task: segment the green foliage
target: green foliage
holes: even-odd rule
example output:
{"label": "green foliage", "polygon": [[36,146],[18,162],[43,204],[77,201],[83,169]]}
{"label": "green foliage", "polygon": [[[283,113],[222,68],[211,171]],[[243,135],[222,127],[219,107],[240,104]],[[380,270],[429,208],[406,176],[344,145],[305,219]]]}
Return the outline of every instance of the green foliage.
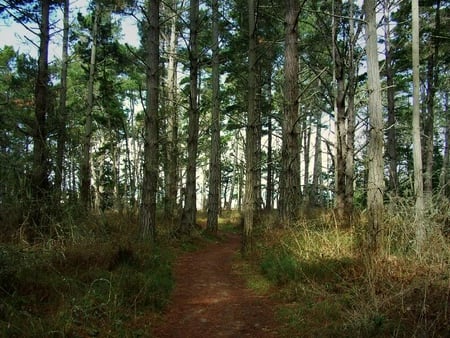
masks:
{"label": "green foliage", "polygon": [[261,267],[262,271],[267,278],[273,282],[280,284],[284,284],[290,281],[294,281],[297,279],[299,272],[298,270],[299,268],[297,260],[293,256],[286,252],[280,251],[282,252],[270,252],[262,259],[261,263]]}
{"label": "green foliage", "polygon": [[[163,246],[154,246],[147,243],[133,242],[123,234],[116,233],[114,228],[110,228],[111,233],[102,235],[103,240],[89,241],[85,239],[76,243],[62,244],[45,247],[22,247],[10,245],[1,245],[0,252],[0,335],[24,337],[58,335],[78,336],[101,335],[123,336],[125,332],[133,334],[132,322],[143,316],[161,311],[167,303],[174,284],[171,268],[173,256],[168,248]],[[123,244],[117,246],[116,240]],[[150,333],[140,332],[145,335]]]}

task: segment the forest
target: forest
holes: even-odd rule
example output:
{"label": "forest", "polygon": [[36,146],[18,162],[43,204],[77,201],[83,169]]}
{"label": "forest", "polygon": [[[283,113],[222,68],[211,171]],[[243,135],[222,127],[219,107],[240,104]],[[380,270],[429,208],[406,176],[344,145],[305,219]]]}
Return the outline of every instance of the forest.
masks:
{"label": "forest", "polygon": [[[268,295],[277,303],[275,316],[281,327],[275,337],[444,337],[450,335],[450,171],[449,149],[450,117],[448,97],[450,89],[450,0],[286,0],[277,2],[270,0],[0,0],[0,335],[11,337],[152,336],[153,326],[163,321],[176,285],[175,265],[184,254],[240,237],[232,268],[254,293]],[[6,34],[15,35],[16,43],[5,44]]]}

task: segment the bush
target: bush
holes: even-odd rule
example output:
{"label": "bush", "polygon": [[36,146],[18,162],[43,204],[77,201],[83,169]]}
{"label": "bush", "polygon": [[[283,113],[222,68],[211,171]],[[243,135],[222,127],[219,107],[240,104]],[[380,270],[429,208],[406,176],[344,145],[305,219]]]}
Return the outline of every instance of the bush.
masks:
{"label": "bush", "polygon": [[285,284],[289,282],[297,279],[298,275],[298,264],[296,258],[284,251],[278,252],[268,252],[263,258],[260,264],[263,274],[270,280],[275,283],[280,284]]}

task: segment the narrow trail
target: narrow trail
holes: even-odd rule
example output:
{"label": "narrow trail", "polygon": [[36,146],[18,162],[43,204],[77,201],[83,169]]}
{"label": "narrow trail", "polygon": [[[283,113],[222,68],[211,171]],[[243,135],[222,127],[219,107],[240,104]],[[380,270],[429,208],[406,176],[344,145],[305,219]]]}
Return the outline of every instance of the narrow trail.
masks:
{"label": "narrow trail", "polygon": [[274,318],[274,305],[268,297],[257,295],[245,286],[245,282],[232,269],[233,257],[240,247],[240,236],[231,233],[224,241],[207,245],[206,247],[194,252],[184,254],[178,259],[174,269],[176,285],[172,300],[163,318],[163,323],[153,331],[155,337],[211,338],[218,337],[259,337],[263,338],[278,337],[277,330],[277,324]]}

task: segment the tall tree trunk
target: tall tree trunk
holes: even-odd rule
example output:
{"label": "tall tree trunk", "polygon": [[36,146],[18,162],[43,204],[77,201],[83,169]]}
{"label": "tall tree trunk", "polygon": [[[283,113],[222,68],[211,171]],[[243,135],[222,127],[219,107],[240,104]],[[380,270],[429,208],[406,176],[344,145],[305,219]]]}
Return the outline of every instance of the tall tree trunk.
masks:
{"label": "tall tree trunk", "polygon": [[450,113],[448,109],[448,93],[444,93],[444,116],[446,116],[445,124],[444,137],[444,144],[443,161],[440,175],[439,184],[441,195],[444,197],[450,198],[450,154]]}
{"label": "tall tree trunk", "polygon": [[299,8],[298,0],[286,0],[285,28],[285,108],[284,117],[282,123],[282,151],[280,189],[280,209],[282,222],[288,225],[296,217],[300,204],[300,141],[299,137],[300,133],[299,120],[299,95],[298,76],[299,72],[298,49],[298,32],[297,28],[298,24]]}
{"label": "tall tree trunk", "polygon": [[384,192],[383,153],[383,121],[381,97],[381,90],[378,59],[377,44],[376,0],[364,0],[364,8],[366,23],[366,47],[367,59],[368,91],[369,95],[368,108],[370,126],[369,135],[368,158],[369,167],[368,170],[367,195],[368,218],[367,239],[367,248],[371,254],[377,253],[379,249],[379,234],[382,229],[383,217],[383,196]]}
{"label": "tall tree trunk", "polygon": [[347,64],[348,82],[346,87],[347,97],[347,105],[346,118],[347,122],[346,135],[345,170],[345,204],[347,220],[350,226],[352,225],[352,219],[354,207],[353,203],[354,195],[354,159],[355,119],[355,96],[357,85],[357,81],[356,76],[357,72],[356,68],[357,60],[355,60],[355,48],[359,34],[360,33],[355,33],[353,16],[354,14],[354,6],[353,1],[350,1],[349,10],[349,23],[348,54],[346,64]]}
{"label": "tall tree trunk", "polygon": [[198,83],[199,65],[198,35],[199,23],[199,0],[191,0],[190,5],[190,29],[189,48],[190,70],[190,85],[189,108],[188,137],[187,151],[188,153],[188,159],[186,175],[186,190],[185,199],[180,228],[179,230],[181,234],[190,235],[191,231],[194,227],[196,223],[196,173],[199,126],[199,111],[198,96],[199,87]]}
{"label": "tall tree trunk", "polygon": [[218,0],[212,0],[212,11],[213,15],[212,24],[212,103],[211,130],[211,145],[209,169],[209,184],[207,228],[210,233],[217,233],[218,227],[218,221],[220,202],[220,189],[221,177],[220,154],[220,114],[219,69],[219,20],[220,16]]}
{"label": "tall tree trunk", "polygon": [[88,211],[91,207],[91,146],[93,129],[92,131],[92,117],[94,105],[94,82],[96,63],[98,24],[100,13],[100,5],[96,3],[93,15],[92,40],[89,69],[88,89],[87,100],[87,108],[85,120],[83,144],[83,150],[82,159],[80,167],[80,180],[81,184],[80,191],[80,196],[83,207]]}
{"label": "tall tree trunk", "polygon": [[322,142],[321,138],[322,130],[321,121],[322,115],[322,111],[317,111],[315,115],[316,115],[316,129],[315,138],[314,161],[313,176],[311,189],[312,193],[312,197],[311,202],[314,206],[318,206],[320,203],[321,197],[321,191],[320,186],[322,183],[322,147],[321,149]]}
{"label": "tall tree trunk", "polygon": [[439,73],[437,65],[437,61],[439,50],[439,38],[435,37],[440,33],[440,0],[436,0],[436,5],[434,34],[430,38],[430,48],[427,63],[427,69],[426,82],[427,86],[426,91],[426,117],[424,123],[424,188],[424,201],[426,206],[430,207],[432,203],[433,187],[433,165],[434,143],[434,113],[436,88],[438,84]]}
{"label": "tall tree trunk", "polygon": [[132,162],[131,156],[131,152],[130,139],[132,136],[130,130],[134,129],[133,128],[134,122],[134,112],[135,108],[134,106],[134,102],[131,92],[129,98],[129,109],[130,109],[128,122],[124,119],[122,119],[122,126],[124,131],[125,143],[125,148],[126,160],[125,158],[126,188],[125,195],[130,197],[127,202],[131,210],[134,211],[136,205],[135,201],[136,185],[135,177],[133,168],[134,166]]}
{"label": "tall tree trunk", "polygon": [[155,241],[157,232],[156,229],[157,192],[158,184],[159,162],[159,140],[158,136],[159,106],[159,41],[160,29],[159,20],[160,4],[159,0],[147,0],[146,14],[148,31],[146,45],[146,90],[147,90],[145,115],[144,154],[143,182],[142,187],[142,199],[139,218],[141,238]]}
{"label": "tall tree trunk", "polygon": [[336,205],[338,218],[345,227],[348,223],[348,214],[346,206],[345,190],[346,184],[346,160],[347,142],[346,138],[347,134],[345,95],[344,61],[338,47],[339,24],[342,16],[342,0],[333,1],[333,6],[332,31],[333,54],[334,66],[335,95],[334,102],[334,108],[336,124],[336,164],[335,168],[336,184]]}
{"label": "tall tree trunk", "polygon": [[240,192],[240,176],[241,166],[238,164],[240,160],[240,156],[239,147],[240,146],[239,141],[239,132],[237,129],[235,132],[234,145],[233,143],[234,151],[234,155],[235,153],[233,164],[233,172],[234,174],[231,179],[231,184],[228,202],[228,207],[231,209],[234,197],[234,193],[236,184],[237,183],[239,191],[238,192],[238,205],[240,206],[239,200]]}
{"label": "tall tree trunk", "polygon": [[252,235],[254,224],[254,215],[256,198],[255,191],[256,178],[255,172],[257,164],[256,150],[257,148],[257,129],[256,92],[256,84],[257,80],[256,75],[256,65],[257,61],[256,50],[256,20],[257,10],[255,0],[248,0],[248,41],[249,45],[248,54],[248,111],[246,131],[246,146],[245,150],[246,164],[246,176],[244,202],[244,221],[242,241],[242,253],[247,255],[252,249]]}
{"label": "tall tree trunk", "polygon": [[176,53],[178,37],[177,30],[177,15],[175,15],[177,11],[177,0],[172,0],[172,9],[174,12],[170,20],[170,35],[168,51],[168,64],[167,68],[168,88],[168,107],[169,111],[168,124],[168,130],[169,136],[168,149],[169,153],[167,185],[167,191],[166,191],[168,203],[167,207],[170,217],[175,217],[177,209],[178,181],[179,181],[178,172],[178,160],[179,156],[178,145],[178,115],[177,92],[177,64]]}
{"label": "tall tree trunk", "polygon": [[39,232],[46,232],[48,223],[48,208],[50,190],[49,177],[49,156],[47,144],[47,116],[50,104],[49,95],[49,78],[48,65],[49,31],[50,0],[41,0],[40,4],[41,15],[39,27],[39,45],[38,70],[35,87],[35,114],[33,132],[33,162],[31,182],[31,225]]}
{"label": "tall tree trunk", "polygon": [[69,30],[69,20],[70,0],[64,0],[63,8],[63,29],[62,52],[61,77],[60,98],[59,106],[58,127],[57,147],[56,158],[55,180],[56,196],[55,201],[59,206],[62,196],[62,185],[64,166],[65,149],[67,136],[66,128],[67,118],[67,110],[66,106],[67,102],[67,80],[68,58]]}
{"label": "tall tree trunk", "polygon": [[[311,135],[311,125],[312,121],[311,116],[304,118],[302,131],[303,133],[303,149],[304,161],[303,159],[304,167],[304,181],[303,183],[304,187],[303,189],[305,198],[307,199],[306,203],[309,205],[311,201],[311,189],[309,177],[310,175],[309,171],[310,167],[310,151],[311,145],[310,147]],[[309,122],[309,127],[308,125]]]}
{"label": "tall tree trunk", "polygon": [[397,168],[398,164],[397,143],[396,121],[395,106],[395,98],[394,73],[391,46],[390,9],[392,1],[390,0],[385,0],[384,5],[386,25],[385,32],[385,65],[386,83],[387,87],[386,91],[387,97],[387,142],[386,149],[389,167],[389,179],[388,184],[390,193],[397,195],[399,186]]}
{"label": "tall tree trunk", "polygon": [[273,172],[274,165],[273,162],[273,133],[272,110],[272,98],[271,94],[272,90],[272,78],[271,80],[272,74],[269,77],[269,84],[267,92],[268,101],[269,110],[268,108],[267,123],[267,163],[266,196],[266,202],[265,206],[266,210],[272,210],[273,208],[274,185]]}
{"label": "tall tree trunk", "polygon": [[344,19],[342,12],[343,5],[341,0],[338,0],[334,2],[333,9],[334,13],[332,29],[334,72],[334,76],[336,84],[335,95],[336,143],[336,205],[338,217],[342,226],[346,227],[351,225],[351,219],[353,211],[353,200],[354,190],[353,186],[354,172],[354,147],[355,121],[354,102],[356,86],[356,73],[354,55],[354,51],[359,31],[355,33],[353,16],[353,3],[350,1],[349,16],[349,36],[345,42],[348,46],[346,54],[342,47],[340,51],[339,47],[338,38],[341,34],[339,28]]}
{"label": "tall tree trunk", "polygon": [[416,200],[415,209],[416,207],[416,248],[418,252],[420,252],[424,243],[426,234],[424,220],[423,221],[425,207],[424,198],[423,175],[423,170],[420,122],[420,71],[419,66],[420,62],[419,47],[419,9],[418,0],[412,0],[412,61],[413,83],[413,109],[412,126],[413,148],[414,176],[414,189]]}

